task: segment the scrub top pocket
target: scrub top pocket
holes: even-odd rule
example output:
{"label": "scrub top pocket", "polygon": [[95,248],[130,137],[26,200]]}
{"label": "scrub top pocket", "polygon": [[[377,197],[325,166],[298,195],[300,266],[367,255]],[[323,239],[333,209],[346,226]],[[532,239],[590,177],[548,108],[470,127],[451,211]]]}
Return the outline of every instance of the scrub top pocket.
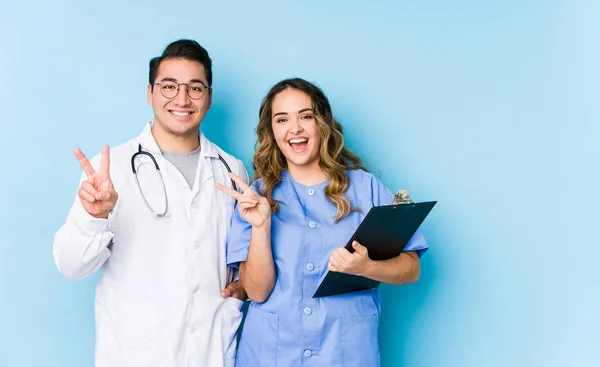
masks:
{"label": "scrub top pocket", "polygon": [[366,366],[373,367],[378,367],[380,364],[378,341],[378,335],[379,315],[373,315],[375,316],[340,318],[340,333],[339,338],[340,342],[342,365],[345,367],[362,367]]}
{"label": "scrub top pocket", "polygon": [[244,324],[240,341],[240,346],[238,349],[236,367],[256,367],[256,361],[260,361],[260,367],[273,367],[277,366],[278,335],[279,329],[279,319],[278,315],[264,311],[251,304],[249,308]]}

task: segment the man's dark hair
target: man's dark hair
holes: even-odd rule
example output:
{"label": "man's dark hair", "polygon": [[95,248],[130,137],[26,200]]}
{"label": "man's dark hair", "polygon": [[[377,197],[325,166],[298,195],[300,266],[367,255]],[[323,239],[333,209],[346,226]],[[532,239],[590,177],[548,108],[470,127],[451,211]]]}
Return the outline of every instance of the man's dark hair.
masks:
{"label": "man's dark hair", "polygon": [[197,62],[204,66],[205,71],[208,84],[209,87],[212,86],[212,61],[207,51],[197,41],[186,39],[181,39],[171,43],[166,47],[161,56],[152,58],[149,63],[149,83],[154,83],[160,65],[164,60],[171,59],[184,59]]}

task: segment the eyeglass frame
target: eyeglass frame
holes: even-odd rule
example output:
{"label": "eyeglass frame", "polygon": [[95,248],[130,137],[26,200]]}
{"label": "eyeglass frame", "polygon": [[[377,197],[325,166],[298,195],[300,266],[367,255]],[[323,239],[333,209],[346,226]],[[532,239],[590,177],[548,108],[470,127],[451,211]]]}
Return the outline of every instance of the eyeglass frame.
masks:
{"label": "eyeglass frame", "polygon": [[[207,85],[203,82],[199,80],[194,80],[189,83],[178,83],[174,80],[167,79],[160,82],[154,82],[149,85],[155,86],[159,86],[160,92],[163,97],[168,99],[172,99],[176,98],[179,93],[181,84],[186,86],[186,93],[189,98],[193,100],[199,100],[203,98],[208,90],[212,89],[212,87]],[[162,88],[160,88],[161,84],[166,82],[173,83],[177,85],[177,89],[176,93],[173,97],[169,97],[165,96],[162,92]],[[190,92],[190,83],[199,83],[203,85],[205,89],[204,93],[200,97],[196,98],[191,97]]]}

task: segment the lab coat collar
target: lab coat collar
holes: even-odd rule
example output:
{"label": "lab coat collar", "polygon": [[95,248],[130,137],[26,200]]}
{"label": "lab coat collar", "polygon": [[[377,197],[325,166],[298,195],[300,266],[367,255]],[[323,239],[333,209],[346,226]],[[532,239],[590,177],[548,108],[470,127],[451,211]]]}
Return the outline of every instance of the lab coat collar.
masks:
{"label": "lab coat collar", "polygon": [[[154,154],[162,155],[159,147],[152,133],[153,121],[149,121],[145,126],[141,133],[139,137],[139,142],[142,146],[143,150],[149,151]],[[202,132],[200,132],[199,136],[201,151],[205,157],[209,157],[218,158],[218,153],[214,145],[206,138]]]}
{"label": "lab coat collar", "polygon": [[144,127],[139,137],[139,144],[141,144],[143,150],[149,151],[153,154],[161,154],[160,149],[157,144],[152,133],[151,128],[152,130],[153,121],[149,121]]}
{"label": "lab coat collar", "polygon": [[218,158],[219,155],[214,145],[206,138],[202,132],[200,132],[200,141],[201,151],[203,151],[205,156],[207,157]]}

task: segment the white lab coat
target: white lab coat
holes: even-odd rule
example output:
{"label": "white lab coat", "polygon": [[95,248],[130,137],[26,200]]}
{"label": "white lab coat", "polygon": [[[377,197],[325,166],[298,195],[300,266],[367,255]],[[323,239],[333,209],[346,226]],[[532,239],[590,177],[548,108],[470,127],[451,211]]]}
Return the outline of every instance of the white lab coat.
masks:
{"label": "white lab coat", "polygon": [[[119,198],[108,219],[97,219],[87,214],[76,197],[65,223],[55,235],[54,256],[58,269],[69,281],[91,276],[102,267],[102,274],[96,289],[95,311],[96,323],[96,367],[229,367],[234,365],[237,332],[242,316],[242,302],[233,298],[222,299],[220,292],[234,276],[232,269],[226,266],[226,241],[235,200],[215,189],[215,181],[232,187],[225,165],[218,159],[218,153],[225,159],[233,172],[248,182],[248,174],[242,163],[213,144],[200,133],[201,149],[195,183],[191,190],[179,171],[161,155],[148,123],[139,137],[111,149],[110,175]],[[162,172],[168,198],[168,213],[166,217],[159,218],[151,214],[138,191],[131,168],[131,156],[138,151],[138,144],[153,154]],[[153,203],[160,202],[164,196],[160,190],[147,191],[146,195]],[[100,157],[96,156],[91,162],[95,169],[99,168]]]}

